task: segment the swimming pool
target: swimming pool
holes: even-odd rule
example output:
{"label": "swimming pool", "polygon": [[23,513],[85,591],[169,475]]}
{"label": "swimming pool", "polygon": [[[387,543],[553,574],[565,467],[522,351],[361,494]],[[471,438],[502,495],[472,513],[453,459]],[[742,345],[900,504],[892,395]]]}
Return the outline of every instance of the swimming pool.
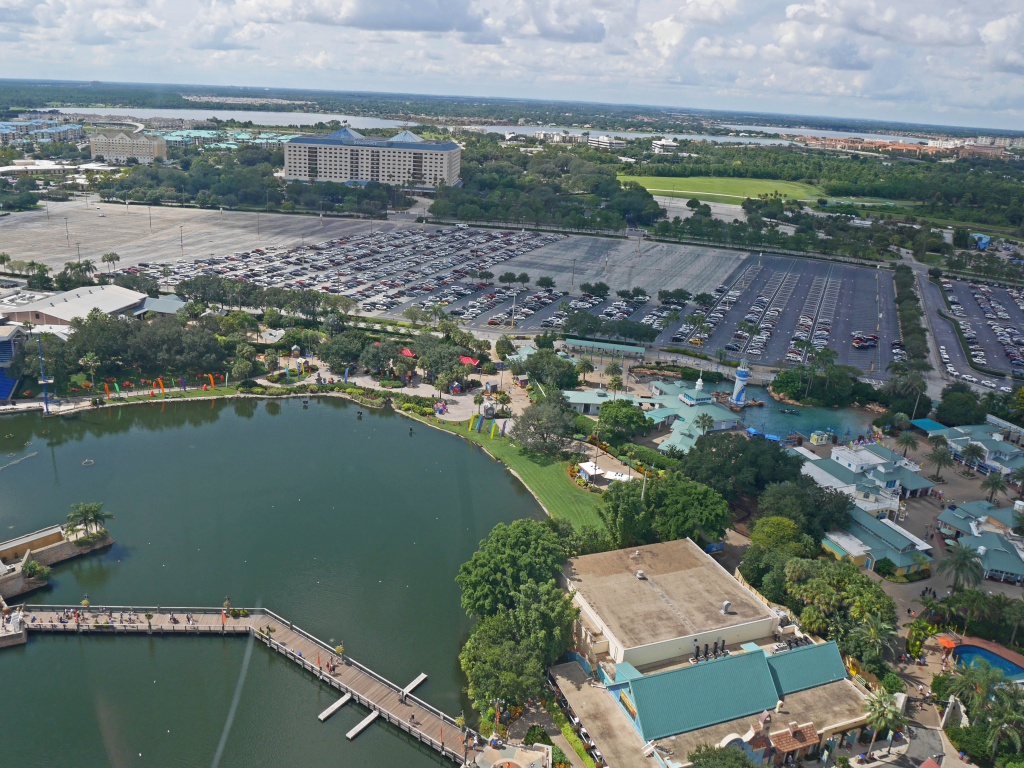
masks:
{"label": "swimming pool", "polygon": [[970,645],[959,645],[953,651],[954,656],[961,664],[970,665],[976,660],[982,660],[994,667],[1001,669],[1007,677],[1016,679],[1024,674],[1024,668],[986,649]]}

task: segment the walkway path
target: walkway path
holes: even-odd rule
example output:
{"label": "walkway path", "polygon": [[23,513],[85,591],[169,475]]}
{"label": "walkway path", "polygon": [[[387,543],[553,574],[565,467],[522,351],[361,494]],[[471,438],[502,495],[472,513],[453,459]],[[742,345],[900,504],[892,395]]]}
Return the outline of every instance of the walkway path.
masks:
{"label": "walkway path", "polygon": [[[468,748],[463,739],[463,730],[452,717],[411,694],[405,694],[402,687],[381,676],[347,656],[339,656],[331,646],[266,609],[248,609],[245,616],[234,618],[225,615],[220,608],[156,607],[137,607],[83,608],[76,606],[21,606],[22,625],[30,632],[41,632],[115,635],[184,634],[209,635],[235,634],[251,636],[300,665],[306,670],[381,717],[391,724],[459,764],[472,760],[481,750]],[[147,612],[154,616],[150,621],[146,619]],[[350,732],[351,739],[358,734]]]}

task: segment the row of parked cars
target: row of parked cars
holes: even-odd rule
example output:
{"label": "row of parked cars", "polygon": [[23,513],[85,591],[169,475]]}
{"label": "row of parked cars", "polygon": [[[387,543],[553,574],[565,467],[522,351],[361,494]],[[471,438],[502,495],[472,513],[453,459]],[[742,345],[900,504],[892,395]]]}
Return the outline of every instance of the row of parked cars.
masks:
{"label": "row of parked cars", "polygon": [[[560,299],[563,295],[553,289],[547,289],[530,295],[523,299],[509,310],[498,314],[488,320],[488,325],[513,325],[529,317],[550,304]],[[515,291],[516,296],[521,292]]]}
{"label": "row of parked cars", "polygon": [[715,299],[712,303],[697,306],[692,314],[704,314],[703,324],[705,330],[699,329],[691,334],[690,328],[685,324],[672,338],[673,342],[689,341],[693,345],[702,346],[721,321],[740,295],[738,291],[730,291],[726,285],[719,285],[713,292]]}
{"label": "row of parked cars", "polygon": [[580,298],[569,301],[569,311],[560,310],[554,313],[552,317],[544,319],[539,323],[540,327],[547,328],[561,328],[570,313],[584,311],[588,311],[598,306],[604,301],[601,297],[585,293],[580,296]]}

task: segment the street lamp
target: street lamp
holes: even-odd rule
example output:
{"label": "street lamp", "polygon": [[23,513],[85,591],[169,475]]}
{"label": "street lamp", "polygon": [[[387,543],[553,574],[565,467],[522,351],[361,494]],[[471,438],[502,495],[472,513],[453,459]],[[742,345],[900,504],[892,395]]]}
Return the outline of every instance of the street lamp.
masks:
{"label": "street lamp", "polygon": [[183,258],[183,225],[179,225],[179,239],[181,258]]}
{"label": "street lamp", "polygon": [[64,217],[65,228],[66,232],[67,246],[70,247],[70,241],[68,228],[67,217]]}

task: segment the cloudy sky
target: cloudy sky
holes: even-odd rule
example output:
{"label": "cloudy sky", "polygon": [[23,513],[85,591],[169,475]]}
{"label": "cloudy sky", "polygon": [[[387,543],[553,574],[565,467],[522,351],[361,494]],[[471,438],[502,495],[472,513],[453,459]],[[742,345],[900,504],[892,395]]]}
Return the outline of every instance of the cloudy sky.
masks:
{"label": "cloudy sky", "polygon": [[989,0],[973,4],[955,0],[583,0],[0,0],[0,70],[6,77],[281,86],[505,97],[529,97],[859,117],[1024,129],[1024,3],[1020,0]]}

